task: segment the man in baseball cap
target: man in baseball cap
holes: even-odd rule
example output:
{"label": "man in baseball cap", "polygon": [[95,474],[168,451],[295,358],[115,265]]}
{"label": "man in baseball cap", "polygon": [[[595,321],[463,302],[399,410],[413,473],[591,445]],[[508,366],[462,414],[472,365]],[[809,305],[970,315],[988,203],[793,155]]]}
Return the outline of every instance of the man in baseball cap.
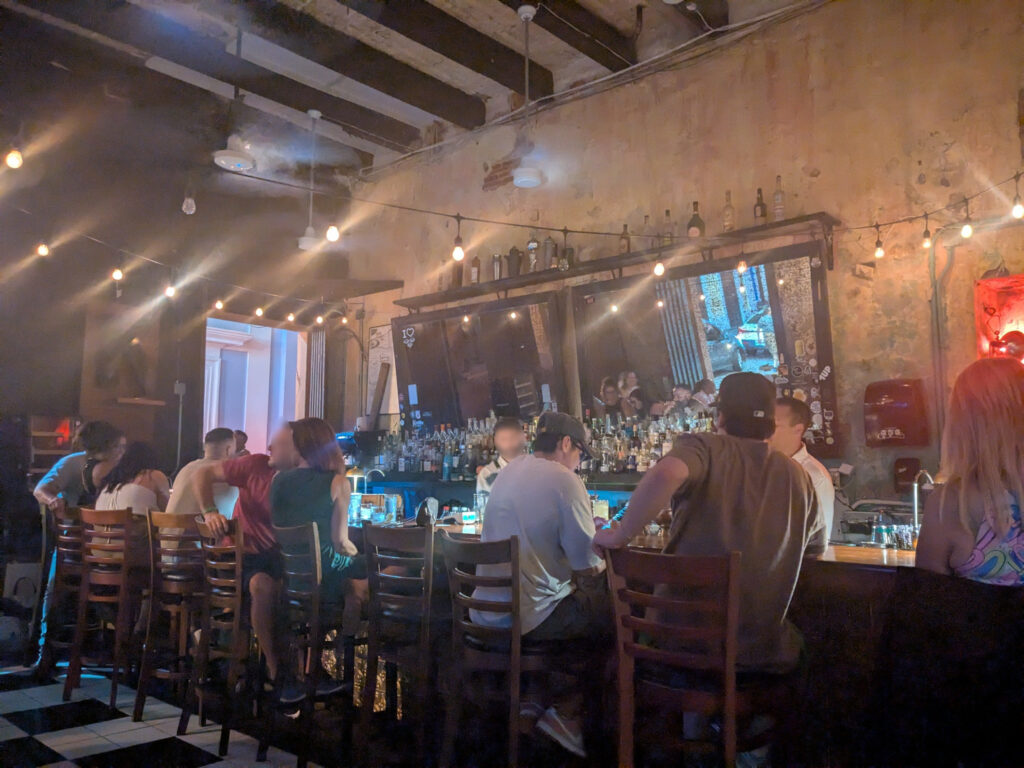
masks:
{"label": "man in baseball cap", "polygon": [[673,518],[665,553],[685,555],[725,555],[732,551],[741,551],[739,644],[737,666],[744,671],[785,674],[796,668],[803,643],[798,632],[785,618],[805,554],[820,554],[824,548],[820,530],[825,527],[809,477],[799,465],[767,443],[774,431],[775,386],[757,373],[747,372],[728,375],[720,385],[716,434],[686,434],[677,439],[672,450],[647,473],[632,495],[620,528],[598,531],[594,545],[599,549],[621,548],[665,507],[672,506]]}
{"label": "man in baseball cap", "polygon": [[[587,436],[584,426],[569,414],[546,412],[539,419],[532,454],[515,458],[500,471],[493,485],[484,516],[482,541],[496,541],[518,536],[521,578],[519,588],[523,640],[591,640],[612,634],[612,619],[602,560],[592,548],[595,526],[586,489],[575,471],[586,451]],[[523,712],[538,717],[536,728],[576,755],[585,756],[582,735],[582,695],[578,686],[572,686],[568,695],[546,696],[523,703]],[[481,625],[509,627],[510,616],[471,610],[472,621]],[[473,595],[478,600],[509,601],[509,589],[478,588]],[[502,575],[499,566],[480,566],[478,573],[485,575]]]}

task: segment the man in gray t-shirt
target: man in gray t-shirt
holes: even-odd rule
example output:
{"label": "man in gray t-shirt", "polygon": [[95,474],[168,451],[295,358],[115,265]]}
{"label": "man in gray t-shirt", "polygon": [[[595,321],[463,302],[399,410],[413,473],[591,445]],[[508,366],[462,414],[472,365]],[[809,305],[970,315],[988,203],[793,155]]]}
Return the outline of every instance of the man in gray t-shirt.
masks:
{"label": "man in gray t-shirt", "polygon": [[[586,433],[581,423],[567,414],[545,412],[540,418],[533,454],[516,458],[503,468],[495,481],[485,512],[482,539],[487,542],[518,536],[520,560],[520,610],[523,636],[530,640],[574,640],[611,635],[612,624],[607,589],[603,576],[603,561],[591,548],[595,529],[588,496],[580,478],[574,473],[585,449]],[[577,755],[584,756],[580,713],[583,697],[575,691],[540,713],[543,705],[537,706],[537,728]],[[470,618],[476,623],[492,626],[509,626],[509,616],[473,611]],[[508,590],[477,588],[473,597],[485,600],[509,600]],[[481,566],[480,575],[500,575],[499,566]]]}

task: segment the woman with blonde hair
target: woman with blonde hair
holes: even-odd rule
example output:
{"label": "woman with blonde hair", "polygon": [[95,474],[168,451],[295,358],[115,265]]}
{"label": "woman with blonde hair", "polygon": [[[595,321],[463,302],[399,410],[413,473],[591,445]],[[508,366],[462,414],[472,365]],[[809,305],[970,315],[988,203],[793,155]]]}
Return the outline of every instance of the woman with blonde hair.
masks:
{"label": "woman with blonde hair", "polygon": [[928,499],[918,545],[916,564],[921,568],[992,584],[1024,586],[1024,533],[1021,526],[1020,506],[1024,497],[1024,365],[1010,357],[978,360],[962,371],[954,383],[942,442],[941,485]]}

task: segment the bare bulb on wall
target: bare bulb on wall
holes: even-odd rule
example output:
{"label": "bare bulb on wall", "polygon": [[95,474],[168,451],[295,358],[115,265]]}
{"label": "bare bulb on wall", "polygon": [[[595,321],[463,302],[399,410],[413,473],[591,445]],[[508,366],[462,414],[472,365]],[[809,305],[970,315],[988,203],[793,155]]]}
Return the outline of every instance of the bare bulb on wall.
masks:
{"label": "bare bulb on wall", "polygon": [[465,254],[463,247],[463,242],[461,236],[456,236],[452,253],[453,260],[458,261],[463,261]]}
{"label": "bare bulb on wall", "polygon": [[340,230],[336,225],[332,225],[327,228],[325,235],[326,239],[330,242],[337,242],[340,238]]}
{"label": "bare bulb on wall", "polygon": [[664,275],[665,271],[665,265],[661,262],[657,262],[653,269],[653,274],[659,277]]}
{"label": "bare bulb on wall", "polygon": [[16,148],[12,148],[5,156],[5,164],[12,169],[19,169],[23,164],[23,154]]}
{"label": "bare bulb on wall", "polygon": [[1020,220],[1024,217],[1024,206],[1019,195],[1016,195],[1011,211],[1012,218]]}

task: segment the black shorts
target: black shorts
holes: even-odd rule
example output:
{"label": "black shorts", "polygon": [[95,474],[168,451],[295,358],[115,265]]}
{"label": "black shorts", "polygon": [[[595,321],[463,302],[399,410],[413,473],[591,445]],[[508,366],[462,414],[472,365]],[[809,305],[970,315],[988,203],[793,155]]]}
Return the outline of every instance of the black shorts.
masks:
{"label": "black shorts", "polygon": [[243,555],[242,577],[244,590],[248,593],[251,578],[258,573],[265,573],[278,582],[283,578],[283,564],[280,552],[275,549],[256,553],[247,553]]}

